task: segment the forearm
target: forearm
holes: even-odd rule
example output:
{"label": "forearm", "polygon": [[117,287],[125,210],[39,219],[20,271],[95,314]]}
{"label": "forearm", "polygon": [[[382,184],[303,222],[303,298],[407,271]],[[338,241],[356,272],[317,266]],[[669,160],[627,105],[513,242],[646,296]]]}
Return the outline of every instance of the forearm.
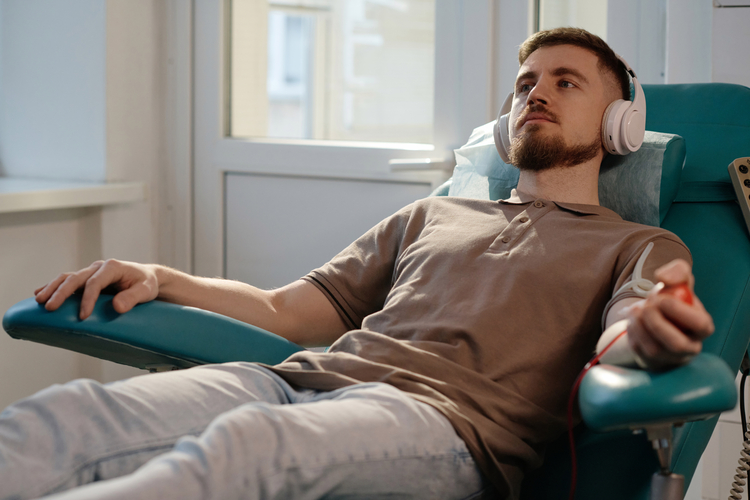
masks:
{"label": "forearm", "polygon": [[159,287],[157,299],[177,304],[194,307],[222,314],[244,322],[250,323],[270,331],[274,331],[277,313],[274,307],[271,292],[259,289],[241,282],[218,278],[208,278],[192,276],[164,266],[154,265]]}
{"label": "forearm", "polygon": [[319,290],[312,285],[300,280],[275,290],[262,290],[242,282],[218,278],[195,277],[163,266],[154,266],[159,284],[158,299],[178,304],[195,307],[225,315],[260,327],[301,345],[328,345],[333,342],[346,331],[346,327],[331,304]]}
{"label": "forearm", "polygon": [[632,297],[628,297],[615,303],[610,309],[606,317],[605,324],[605,330],[618,321],[629,318],[630,307],[637,303],[642,301],[644,299]]}

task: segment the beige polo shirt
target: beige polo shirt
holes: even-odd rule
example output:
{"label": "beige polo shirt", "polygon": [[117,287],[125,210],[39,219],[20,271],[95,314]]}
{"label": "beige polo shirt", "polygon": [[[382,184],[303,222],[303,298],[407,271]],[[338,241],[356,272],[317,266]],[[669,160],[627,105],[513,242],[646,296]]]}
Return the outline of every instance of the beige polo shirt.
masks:
{"label": "beige polo shirt", "polygon": [[654,243],[641,274],[652,281],[654,269],[678,257],[692,262],[688,249],[676,236],[663,229],[623,221],[616,213],[604,207],[551,202],[541,199],[523,203],[497,202],[450,197],[433,197],[415,202],[377,225],[326,264],[303,278],[324,292],[350,329],[326,353],[300,352],[273,369],[292,384],[326,391],[356,383],[378,381],[393,385],[444,413],[464,440],[480,468],[506,498],[517,498],[523,473],[540,465],[543,446],[566,430],[566,401],[576,376],[591,357],[601,330],[601,319],[609,303],[631,294],[612,295],[632,275],[635,264],[650,241]]}

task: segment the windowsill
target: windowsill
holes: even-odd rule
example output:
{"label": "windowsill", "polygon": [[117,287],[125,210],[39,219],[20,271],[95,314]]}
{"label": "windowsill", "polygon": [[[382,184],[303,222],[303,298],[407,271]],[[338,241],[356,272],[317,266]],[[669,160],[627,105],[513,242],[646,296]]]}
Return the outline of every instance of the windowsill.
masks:
{"label": "windowsill", "polygon": [[31,179],[8,177],[0,177],[0,213],[5,213],[112,205],[135,202],[144,200],[146,195],[146,185],[141,182],[119,182],[109,183]]}

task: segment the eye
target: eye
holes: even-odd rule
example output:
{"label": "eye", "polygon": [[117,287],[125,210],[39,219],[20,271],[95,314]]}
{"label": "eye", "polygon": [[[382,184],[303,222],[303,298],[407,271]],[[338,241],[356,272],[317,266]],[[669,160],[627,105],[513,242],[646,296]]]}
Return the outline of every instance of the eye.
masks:
{"label": "eye", "polygon": [[569,81],[565,80],[562,81],[561,81],[559,85],[564,88],[575,88],[576,86],[576,85]]}
{"label": "eye", "polygon": [[530,84],[519,84],[518,88],[518,92],[521,93],[525,93],[530,91],[533,86]]}

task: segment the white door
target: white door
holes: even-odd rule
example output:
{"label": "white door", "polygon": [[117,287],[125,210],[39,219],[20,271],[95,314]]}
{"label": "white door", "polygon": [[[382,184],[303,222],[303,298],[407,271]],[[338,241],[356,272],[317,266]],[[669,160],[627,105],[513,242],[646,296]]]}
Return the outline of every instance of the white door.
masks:
{"label": "white door", "polygon": [[[454,149],[464,143],[473,128],[494,118],[499,101],[493,85],[498,69],[490,63],[497,4],[491,0],[196,0],[194,6],[194,273],[238,279],[264,288],[281,286],[319,266],[383,218],[412,201],[426,196],[450,175]],[[516,38],[525,38],[525,24]],[[420,164],[429,157],[435,164]]]}

